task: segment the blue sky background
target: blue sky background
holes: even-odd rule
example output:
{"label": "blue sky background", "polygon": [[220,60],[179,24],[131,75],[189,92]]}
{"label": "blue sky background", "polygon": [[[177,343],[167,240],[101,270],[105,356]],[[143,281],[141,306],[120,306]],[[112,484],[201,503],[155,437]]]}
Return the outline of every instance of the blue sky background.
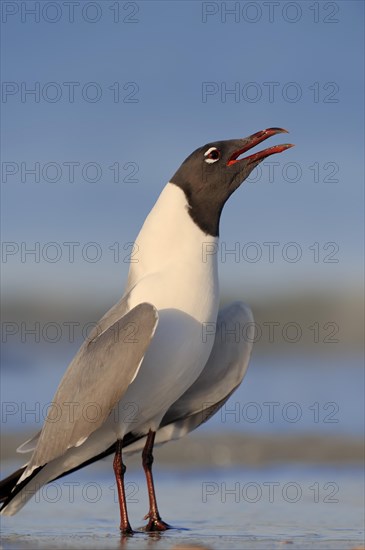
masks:
{"label": "blue sky background", "polygon": [[[329,401],[338,403],[340,425],[304,423],[302,429],[314,431],[361,433],[363,413],[361,356],[362,322],[364,186],[364,2],[280,2],[270,20],[267,2],[120,2],[80,0],[71,24],[64,2],[2,2],[2,142],[1,224],[3,245],[20,250],[2,260],[2,290],[5,322],[11,318],[31,329],[36,321],[85,320],[108,309],[124,291],[131,243],[166,182],[191,151],[209,141],[242,137],[271,126],[287,127],[291,134],[270,139],[267,146],[290,141],[297,146],[268,160],[280,163],[271,182],[267,160],[262,165],[261,175],[246,182],[227,203],[221,221],[222,247],[218,256],[222,297],[247,300],[259,322],[281,322],[274,344],[267,343],[267,335],[256,345],[246,382],[233,399],[261,400],[296,401],[305,409],[316,400],[323,408]],[[31,410],[33,401],[49,402],[63,371],[80,344],[63,334],[59,345],[43,338],[38,346],[33,333],[24,339],[21,331],[5,340],[2,371],[3,400],[24,401]],[[21,162],[31,169],[38,162],[42,171],[49,162],[61,168],[60,180],[53,183],[41,176],[38,184],[30,174],[21,182]],[[281,329],[287,320],[300,323],[304,336],[297,347],[282,338]],[[79,91],[92,81],[103,94],[98,102],[86,101]],[[102,172],[99,181],[87,182],[80,167],[95,162]],[[87,261],[80,251],[94,241],[102,255],[98,262]],[[62,253],[59,262],[47,261],[43,247],[53,241]],[[41,93],[38,103],[29,95],[22,99],[20,87],[33,88],[38,81]],[[42,253],[37,263],[32,255],[21,258],[21,246],[32,249],[38,242]],[[203,82],[213,82],[219,92],[202,100]],[[286,244],[294,242],[302,255],[297,263],[282,257],[296,252]],[[220,96],[224,85],[231,90],[238,83],[240,97]],[[110,166],[120,163],[122,180],[115,184]],[[325,341],[337,323],[339,329],[337,346]],[[81,243],[75,250],[75,262],[70,262],[66,242]],[[65,82],[76,82],[74,101],[70,103]],[[74,183],[70,182],[65,163],[76,162]],[[118,81],[122,100],[114,102],[111,86]],[[255,243],[262,256],[257,262],[247,261],[256,251],[246,243]],[[4,427],[25,427],[17,414]],[[274,261],[270,263],[267,242],[276,242]],[[240,9],[236,17],[224,14],[224,5]],[[136,166],[135,182],[122,181],[132,168]],[[39,23],[23,10],[40,9]],[[138,85],[133,104],[122,101]],[[313,341],[313,324],[320,326],[319,343]],[[62,91],[59,101],[47,101],[57,88]],[[240,258],[224,254],[224,248],[241,252]],[[114,22],[112,9],[120,9],[120,22]],[[269,82],[275,83],[275,97],[269,98]],[[115,244],[119,243],[120,262],[114,261]],[[85,17],[99,16],[96,23],[86,22]],[[223,427],[216,416],[211,428]],[[202,21],[206,9],[216,12]],[[290,100],[297,89],[301,94],[297,101]],[[5,174],[11,167],[19,169],[15,175]]]}
{"label": "blue sky background", "polygon": [[[98,163],[102,170],[101,180],[91,184],[82,177],[80,167],[75,169],[75,182],[70,184],[65,166],[60,181],[35,183],[31,175],[22,184],[19,174],[2,179],[2,241],[29,245],[57,242],[63,253],[60,262],[22,260],[19,252],[3,263],[3,288],[7,296],[47,297],[51,293],[88,300],[98,294],[101,300],[121,295],[129,264],[115,261],[108,247],[118,241],[121,247],[133,240],[164,184],[193,149],[211,140],[241,137],[273,125],[287,128],[291,135],[270,139],[270,145],[284,141],[296,143],[296,147],[272,159],[280,163],[273,183],[269,182],[267,166],[258,182],[246,182],[225,207],[220,234],[228,249],[255,241],[262,248],[262,260],[253,263],[228,257],[220,266],[222,292],[232,291],[249,300],[250,295],[274,295],[283,292],[301,293],[304,289],[334,290],[343,295],[360,289],[362,279],[363,207],[364,93],[363,50],[364,6],[362,2],[309,2],[279,3],[270,22],[268,7],[259,1],[257,11],[241,1],[237,21],[229,14],[225,21],[221,2],[119,2],[120,22],[113,22],[113,2],[99,0],[84,13],[91,19],[98,13],[101,19],[93,24],[83,19],[81,10],[88,2],[75,6],[75,20],[71,24],[66,6],[60,1],[58,13],[50,6],[37,23],[32,15],[21,13],[21,3],[30,9],[37,3],[3,2],[2,81],[30,88],[38,81],[42,91],[48,82],[56,82],[63,92],[59,101],[52,102],[27,96],[22,103],[20,93],[2,97],[2,161],[28,165],[65,162]],[[102,250],[102,258],[94,264],[83,259],[78,247],[72,264],[63,243],[69,241],[84,243],[97,242]],[[223,103],[219,93],[202,101],[202,82],[212,82],[232,88],[237,81],[242,92],[238,102],[230,94]],[[114,183],[109,165],[133,162],[138,164],[137,183]],[[119,81],[123,99],[133,88],[122,89],[129,81],[139,85],[135,103],[115,102],[108,87]],[[96,82],[102,91],[101,101],[89,102],[82,98],[80,90],[87,82]],[[281,253],[286,243],[295,241],[301,247],[302,259],[295,263],[283,260]],[[298,182],[287,182],[282,174],[290,161],[300,167],[301,176]],[[337,244],[336,263],[323,263],[323,246],[330,241]],[[273,264],[268,261],[267,241],[280,242]],[[73,103],[69,103],[65,82],[79,82]],[[310,245],[319,242],[320,262],[314,262]],[[272,102],[265,82],[277,82]],[[299,89],[302,95],[297,102],[287,100],[289,95]],[[256,102],[247,100],[246,90],[252,98],[256,89],[263,94]],[[337,182],[324,181],[335,165]],[[202,14],[206,9],[218,11],[202,22]],[[313,164],[319,166],[319,182],[314,181]],[[60,14],[59,22],[47,22]],[[134,23],[124,22],[123,18],[136,19]],[[238,3],[226,2],[228,8]]]}

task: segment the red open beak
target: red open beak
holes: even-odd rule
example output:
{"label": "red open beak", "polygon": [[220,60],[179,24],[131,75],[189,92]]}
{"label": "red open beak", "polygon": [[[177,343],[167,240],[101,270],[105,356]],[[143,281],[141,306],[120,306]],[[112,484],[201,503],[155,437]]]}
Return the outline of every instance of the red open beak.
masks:
{"label": "red open beak", "polygon": [[249,163],[253,163],[261,160],[273,154],[279,153],[294,146],[293,144],[284,144],[271,147],[253,154],[249,156],[238,159],[239,156],[251,149],[263,141],[272,136],[281,133],[288,133],[287,130],[280,128],[270,128],[259,132],[258,132],[250,136],[244,141],[246,142],[244,146],[233,153],[227,162],[227,166],[229,166],[241,161],[241,160]]}

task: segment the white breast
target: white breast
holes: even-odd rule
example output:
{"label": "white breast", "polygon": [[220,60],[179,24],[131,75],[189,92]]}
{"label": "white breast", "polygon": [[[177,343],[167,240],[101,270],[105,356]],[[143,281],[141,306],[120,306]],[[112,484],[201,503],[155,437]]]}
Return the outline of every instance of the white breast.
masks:
{"label": "white breast", "polygon": [[[150,302],[159,310],[159,323],[154,337],[136,377],[119,404],[119,415],[122,420],[117,429],[120,437],[129,430],[138,431],[157,428],[162,417],[167,410],[197,378],[206,364],[213,344],[212,339],[204,340],[203,335],[204,323],[216,322],[217,317],[219,297],[216,254],[206,254],[217,246],[217,238],[205,235],[189,216],[185,193],[178,187],[169,182],[164,189],[144,224],[136,240],[138,263],[133,264],[129,280],[132,288],[128,302],[129,309],[143,302]],[[132,418],[125,419],[125,411],[132,402],[136,413]]]}

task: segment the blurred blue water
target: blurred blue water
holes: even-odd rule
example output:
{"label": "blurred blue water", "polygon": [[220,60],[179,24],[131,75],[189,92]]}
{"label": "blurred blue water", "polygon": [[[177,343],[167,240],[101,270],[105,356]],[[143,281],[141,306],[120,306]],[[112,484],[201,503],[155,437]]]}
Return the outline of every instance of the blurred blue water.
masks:
{"label": "blurred blue water", "polygon": [[[245,379],[240,387],[221,410],[207,423],[199,429],[209,431],[238,431],[256,433],[302,433],[306,432],[331,435],[342,434],[362,436],[364,428],[364,401],[363,397],[364,375],[360,357],[354,356],[309,357],[302,355],[281,355],[276,353],[271,356],[253,357]],[[29,368],[22,368],[15,364],[3,364],[1,377],[2,423],[3,432],[28,429],[38,429],[42,424],[49,403],[52,399],[57,386],[67,365],[67,360],[62,365],[54,361],[50,367],[43,364]]]}
{"label": "blurred blue water", "polygon": [[[289,543],[292,549],[322,549],[343,550],[361,546],[363,539],[363,471],[359,468],[349,468],[285,466],[260,469],[235,468],[231,469],[160,472],[157,467],[155,477],[161,514],[175,529],[156,536],[139,533],[127,540],[121,539],[118,530],[118,507],[110,463],[103,472],[92,467],[47,486],[16,516],[3,519],[2,549],[6,550],[21,548],[129,548],[139,550],[153,546],[156,550],[190,545],[213,549],[243,549],[258,550],[278,548]],[[131,523],[136,530],[146,523],[142,518],[146,510],[148,501],[142,472],[127,472],[127,498]]]}

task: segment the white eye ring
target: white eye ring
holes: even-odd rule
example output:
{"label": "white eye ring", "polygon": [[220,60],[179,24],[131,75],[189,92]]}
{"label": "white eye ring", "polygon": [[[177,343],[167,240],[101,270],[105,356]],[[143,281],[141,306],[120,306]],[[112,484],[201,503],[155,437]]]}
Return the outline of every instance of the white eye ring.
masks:
{"label": "white eye ring", "polygon": [[220,154],[219,150],[215,147],[211,147],[205,152],[204,157],[208,157],[210,155],[214,152],[217,152],[218,154],[217,158],[206,158],[204,159],[206,163],[211,164],[217,162],[220,158]]}

